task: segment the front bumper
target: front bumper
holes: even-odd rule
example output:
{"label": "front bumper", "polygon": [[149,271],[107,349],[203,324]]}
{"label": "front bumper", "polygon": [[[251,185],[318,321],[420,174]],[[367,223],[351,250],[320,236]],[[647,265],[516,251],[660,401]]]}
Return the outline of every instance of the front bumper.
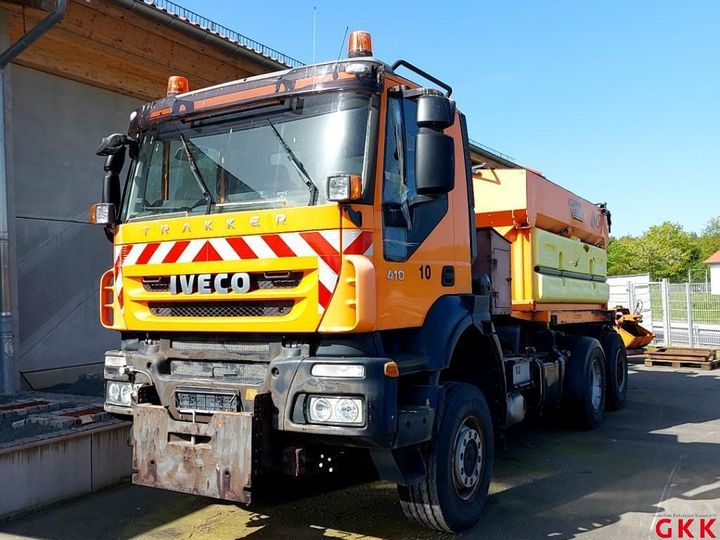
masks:
{"label": "front bumper", "polygon": [[[205,388],[211,392],[230,392],[238,396],[242,411],[254,412],[254,396],[269,395],[274,409],[270,414],[272,430],[323,438],[322,442],[335,445],[389,448],[393,446],[398,424],[398,379],[384,375],[385,364],[391,360],[383,357],[345,355],[331,356],[310,356],[306,350],[271,347],[273,353],[267,362],[253,361],[230,355],[224,358],[200,349],[191,352],[174,349],[169,345],[163,344],[157,347],[133,351],[109,351],[106,355],[105,379],[115,381],[141,383],[133,394],[132,406],[121,406],[106,401],[105,410],[120,415],[133,415],[137,406],[146,403],[165,406],[169,411],[171,418],[180,421],[193,421],[193,417],[178,410],[175,397],[176,392],[190,388]],[[178,358],[199,363],[213,361],[262,365],[261,372],[265,374],[250,386],[226,377],[199,377],[174,375],[170,373],[169,361]],[[330,425],[311,422],[308,413],[310,396],[336,396],[361,399],[363,403],[363,425]],[[364,376],[356,378],[321,377],[312,375],[312,366],[319,364],[351,364],[364,366]]]}
{"label": "front bumper", "polygon": [[[397,407],[398,379],[385,376],[383,367],[391,359],[372,357],[307,357],[285,360],[271,380],[272,401],[279,410],[277,429],[285,432],[300,433],[312,436],[321,436],[325,442],[341,445],[388,448],[392,446],[397,427],[398,412]],[[308,407],[310,396],[336,396],[362,398],[364,406],[363,417],[365,421],[362,426],[340,425],[329,425],[309,422]],[[365,374],[364,378],[348,378],[316,377],[311,374],[313,364],[334,364],[363,365]]]}

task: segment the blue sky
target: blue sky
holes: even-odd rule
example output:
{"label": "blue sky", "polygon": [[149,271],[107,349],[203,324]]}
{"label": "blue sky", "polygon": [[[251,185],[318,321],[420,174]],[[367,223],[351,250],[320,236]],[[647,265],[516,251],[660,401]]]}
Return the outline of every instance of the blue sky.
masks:
{"label": "blue sky", "polygon": [[257,2],[177,0],[180,4],[304,62],[312,62],[313,5],[317,7],[316,61],[337,58],[345,28],[368,30],[372,32],[376,56],[390,63],[399,58],[407,59],[451,84],[459,107],[467,114],[471,138],[509,155],[594,202],[607,201],[613,213],[613,235],[636,234],[665,219],[681,223],[689,231],[700,231],[709,219],[720,214],[720,7],[718,0],[534,1],[509,0],[493,2],[380,2],[292,1]]}

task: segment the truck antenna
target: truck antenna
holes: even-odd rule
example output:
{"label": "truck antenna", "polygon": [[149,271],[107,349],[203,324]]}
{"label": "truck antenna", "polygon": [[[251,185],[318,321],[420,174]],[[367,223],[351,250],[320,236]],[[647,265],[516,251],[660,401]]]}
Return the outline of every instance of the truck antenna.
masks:
{"label": "truck antenna", "polygon": [[317,9],[315,5],[313,8],[313,26],[312,49],[312,64],[314,64],[316,59],[316,15]]}
{"label": "truck antenna", "polygon": [[346,26],[345,32],[341,42],[340,50],[338,56],[337,61],[339,61],[341,56],[344,49],[345,41],[346,41],[349,29],[349,26]]}

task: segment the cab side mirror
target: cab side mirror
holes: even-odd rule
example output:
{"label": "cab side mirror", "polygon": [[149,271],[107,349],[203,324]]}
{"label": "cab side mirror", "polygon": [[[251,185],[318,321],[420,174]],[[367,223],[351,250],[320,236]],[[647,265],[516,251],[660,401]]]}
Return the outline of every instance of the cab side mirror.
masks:
{"label": "cab side mirror", "polygon": [[439,195],[448,193],[454,188],[455,168],[454,153],[454,141],[452,137],[444,134],[443,130],[453,125],[455,118],[455,104],[445,96],[436,94],[426,94],[419,97],[417,103],[417,123],[420,129],[416,138],[415,165],[416,187],[417,193],[421,195]]}
{"label": "cab side mirror", "polygon": [[417,123],[421,128],[425,127],[435,130],[441,131],[453,125],[455,118],[455,103],[444,95],[436,94],[425,94],[418,97],[417,102]]}
{"label": "cab side mirror", "polygon": [[117,210],[120,206],[121,193],[120,180],[119,176],[125,163],[126,149],[129,145],[131,152],[133,158],[133,149],[138,147],[136,141],[121,133],[116,133],[102,139],[95,154],[106,157],[104,167],[105,175],[103,179],[102,194],[102,202],[91,207],[90,222],[108,225],[116,223],[117,219]]}
{"label": "cab side mirror", "polygon": [[101,156],[109,156],[114,155],[120,152],[124,153],[125,147],[128,143],[129,139],[126,135],[120,133],[116,133],[105,137],[103,137],[96,151],[96,155]]}

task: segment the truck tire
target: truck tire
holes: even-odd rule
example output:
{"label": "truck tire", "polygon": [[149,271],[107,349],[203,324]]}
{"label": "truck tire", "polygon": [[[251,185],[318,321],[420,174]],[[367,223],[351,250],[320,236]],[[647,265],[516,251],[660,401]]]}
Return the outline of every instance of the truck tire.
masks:
{"label": "truck tire", "polygon": [[580,429],[591,430],[597,428],[603,421],[606,396],[606,377],[605,356],[599,341],[591,337],[570,335],[564,338],[561,347],[568,350],[570,355],[567,365],[566,380],[564,388],[566,407],[572,416],[575,423]]}
{"label": "truck tire", "polygon": [[428,443],[422,454],[427,476],[421,483],[410,486],[397,486],[403,511],[409,519],[425,527],[455,534],[468,529],[478,521],[487,496],[493,468],[494,456],[494,440],[492,419],[486,399],[478,388],[469,384],[451,382],[444,384],[444,391],[438,406],[437,427],[434,438]]}
{"label": "truck tire", "polygon": [[627,393],[628,375],[628,362],[627,353],[623,342],[619,335],[615,332],[607,332],[601,336],[601,342],[606,358],[606,378],[607,384],[606,409],[611,410],[618,410],[623,408]]}

